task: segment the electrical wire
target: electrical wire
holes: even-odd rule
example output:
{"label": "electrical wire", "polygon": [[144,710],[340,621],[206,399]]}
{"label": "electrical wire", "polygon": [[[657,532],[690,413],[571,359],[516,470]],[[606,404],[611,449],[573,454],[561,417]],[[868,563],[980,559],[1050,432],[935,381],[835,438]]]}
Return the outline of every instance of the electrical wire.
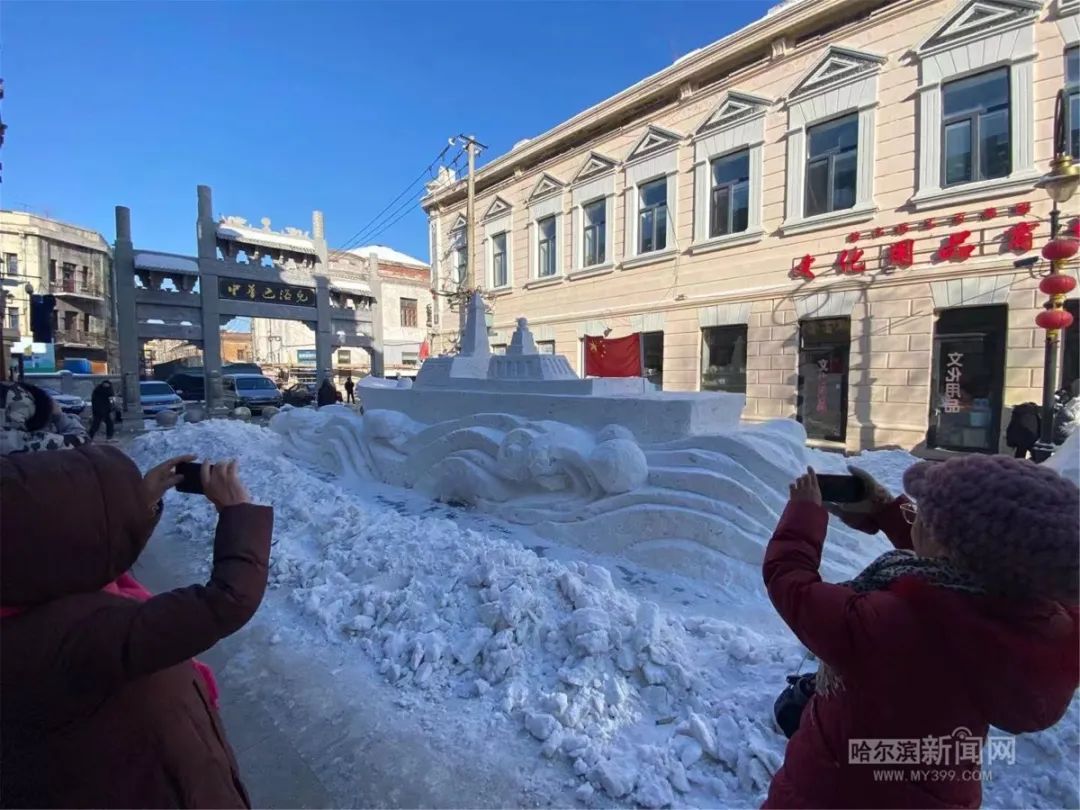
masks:
{"label": "electrical wire", "polygon": [[456,141],[450,141],[426,167],[395,197],[381,210],[361,228],[344,242],[341,247],[337,248],[330,253],[330,259],[340,255],[364,241],[368,232],[379,225],[386,212],[393,208],[402,198],[410,194],[416,186],[429,176],[432,170],[442,159],[454,144]]}

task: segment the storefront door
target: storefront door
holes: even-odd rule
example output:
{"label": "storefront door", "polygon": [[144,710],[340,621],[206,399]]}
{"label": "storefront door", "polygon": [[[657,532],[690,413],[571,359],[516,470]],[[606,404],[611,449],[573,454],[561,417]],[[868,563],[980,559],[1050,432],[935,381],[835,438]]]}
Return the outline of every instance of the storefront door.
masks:
{"label": "storefront door", "polygon": [[663,387],[664,332],[660,331],[646,332],[641,335],[642,347],[642,376],[654,384],[659,388]]}
{"label": "storefront door", "polygon": [[928,446],[951,450],[992,453],[998,452],[1002,406],[1007,325],[1007,308],[1003,306],[952,309],[942,312],[936,324],[931,385],[931,408],[927,438]]}
{"label": "storefront door", "polygon": [[804,425],[808,438],[841,442],[845,441],[846,433],[850,335],[850,319],[845,317],[800,321],[800,342],[798,388],[798,420]]}

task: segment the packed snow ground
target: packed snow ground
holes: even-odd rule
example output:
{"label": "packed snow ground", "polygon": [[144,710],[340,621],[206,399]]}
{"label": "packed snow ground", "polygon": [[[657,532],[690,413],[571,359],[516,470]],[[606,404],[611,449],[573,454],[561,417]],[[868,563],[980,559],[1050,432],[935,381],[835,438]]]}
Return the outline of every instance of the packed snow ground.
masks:
{"label": "packed snow ground", "polygon": [[[575,797],[581,806],[738,807],[759,805],[783,756],[785,739],[772,725],[772,702],[804,652],[773,614],[753,568],[721,586],[631,566],[539,540],[522,529],[425,501],[415,494],[372,482],[349,490],[283,457],[280,439],[261,426],[215,421],[145,435],[136,442],[133,454],[143,467],[187,451],[208,459],[237,458],[254,499],[276,508],[270,592],[255,621],[273,629],[271,643],[284,642],[313,661],[354,648],[399,692],[399,711],[437,716],[428,732],[465,744],[507,734],[507,751],[532,738],[532,751],[554,766],[539,770],[523,760],[521,769],[543,773],[552,783],[538,794],[559,805]],[[987,807],[1078,807],[1079,710],[1076,701],[1055,729],[1017,739],[1017,765],[999,767],[984,792]],[[204,567],[216,517],[204,499],[172,493],[167,497],[166,526]],[[912,456],[900,451],[880,451],[854,460],[895,492]],[[843,458],[812,452],[814,466],[826,471],[842,470]],[[342,696],[364,689],[363,683],[342,682]]]}

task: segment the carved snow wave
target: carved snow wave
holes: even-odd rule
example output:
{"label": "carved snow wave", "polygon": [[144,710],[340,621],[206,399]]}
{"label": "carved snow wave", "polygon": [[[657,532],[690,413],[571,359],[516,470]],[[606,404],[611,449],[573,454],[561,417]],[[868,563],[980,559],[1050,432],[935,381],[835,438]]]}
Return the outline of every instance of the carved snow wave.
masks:
{"label": "carved snow wave", "polygon": [[[342,406],[325,408],[283,410],[269,425],[282,438],[288,454],[343,479],[375,479],[421,492],[436,500],[463,502],[508,522],[528,526],[539,535],[601,553],[617,553],[645,563],[723,580],[733,561],[757,566],[786,501],[788,483],[806,467],[805,432],[794,420],[776,420],[724,433],[689,437],[666,443],[640,444],[627,429],[615,424],[593,431],[554,421],[534,420],[503,413],[479,414],[426,426],[396,411],[376,410],[361,416]],[[849,576],[865,562],[871,538],[853,533],[834,520],[822,569],[827,578]]]}

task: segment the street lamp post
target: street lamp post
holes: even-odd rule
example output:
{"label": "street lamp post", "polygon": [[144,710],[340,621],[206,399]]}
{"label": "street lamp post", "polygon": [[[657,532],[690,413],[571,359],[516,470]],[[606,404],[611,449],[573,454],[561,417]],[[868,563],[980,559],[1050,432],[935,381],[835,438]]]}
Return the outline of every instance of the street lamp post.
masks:
{"label": "street lamp post", "polygon": [[1061,331],[1071,325],[1073,316],[1063,308],[1066,295],[1076,287],[1076,280],[1063,271],[1066,262],[1077,253],[1077,240],[1059,237],[1059,205],[1067,202],[1074,194],[1080,181],[1080,168],[1072,162],[1067,140],[1065,108],[1066,98],[1064,90],[1059,90],[1055,104],[1053,157],[1050,163],[1050,172],[1039,180],[1037,185],[1045,190],[1053,202],[1050,218],[1050,240],[1042,251],[1043,257],[1049,261],[1049,272],[1041,280],[1039,289],[1049,297],[1044,309],[1036,318],[1036,324],[1046,331],[1044,362],[1042,412],[1039,440],[1031,451],[1035,460],[1041,462],[1048,458],[1054,449],[1053,436],[1054,395],[1057,387],[1059,374],[1058,361]]}

